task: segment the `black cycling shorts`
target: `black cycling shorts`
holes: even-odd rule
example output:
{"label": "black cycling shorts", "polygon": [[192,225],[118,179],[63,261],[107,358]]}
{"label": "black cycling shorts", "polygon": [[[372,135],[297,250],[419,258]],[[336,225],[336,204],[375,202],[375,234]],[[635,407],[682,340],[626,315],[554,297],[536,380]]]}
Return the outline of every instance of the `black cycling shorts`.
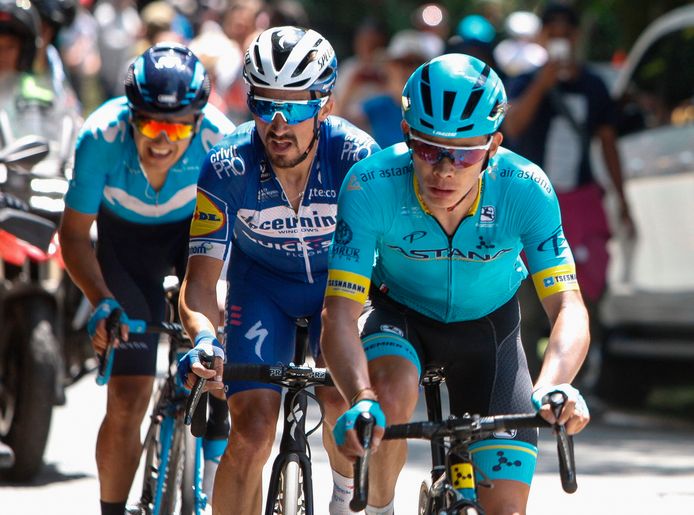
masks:
{"label": "black cycling shorts", "polygon": [[[520,312],[516,297],[485,317],[475,320],[451,323],[444,323],[427,317],[394,301],[373,287],[370,306],[367,306],[360,320],[362,341],[369,360],[386,355],[399,355],[413,362],[420,369],[420,374],[429,367],[442,367],[445,373],[451,415],[458,416],[468,413],[486,415],[534,412],[531,402],[532,383],[520,337]],[[537,430],[518,430],[516,438],[533,446],[537,446]]]}
{"label": "black cycling shorts", "polygon": [[[97,217],[98,239],[96,249],[97,258],[107,285],[117,300],[123,307],[128,317],[153,322],[164,321],[166,314],[166,305],[163,286],[165,276],[176,274],[182,281],[187,260],[190,218],[179,222],[153,225],[132,223],[119,218],[103,207]],[[156,371],[156,358],[159,335],[153,334],[137,335],[131,334],[127,342],[122,342],[115,351],[112,375],[154,375]]]}

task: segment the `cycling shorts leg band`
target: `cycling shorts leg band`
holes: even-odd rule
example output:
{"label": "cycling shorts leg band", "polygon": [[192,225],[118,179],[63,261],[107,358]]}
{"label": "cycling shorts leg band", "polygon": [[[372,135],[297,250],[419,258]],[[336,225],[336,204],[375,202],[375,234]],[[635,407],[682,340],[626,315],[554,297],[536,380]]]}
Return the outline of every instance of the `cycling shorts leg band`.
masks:
{"label": "cycling shorts leg band", "polygon": [[[473,463],[491,480],[516,480],[530,485],[534,474],[537,460],[537,447],[522,441],[499,439],[489,439],[473,443],[470,447]],[[478,482],[483,479],[482,475],[478,472],[476,476]]]}
{"label": "cycling shorts leg band", "polygon": [[393,333],[385,332],[371,333],[362,340],[365,353],[368,361],[385,356],[399,356],[404,358],[414,364],[417,369],[419,375],[421,378],[421,364],[416,351],[411,343],[404,338]]}

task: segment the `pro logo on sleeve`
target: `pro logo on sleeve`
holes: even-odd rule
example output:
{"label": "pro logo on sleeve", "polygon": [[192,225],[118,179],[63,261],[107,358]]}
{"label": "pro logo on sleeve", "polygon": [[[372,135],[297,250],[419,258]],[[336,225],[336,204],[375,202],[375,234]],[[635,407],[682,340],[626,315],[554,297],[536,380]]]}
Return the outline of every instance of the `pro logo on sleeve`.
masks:
{"label": "pro logo on sleeve", "polygon": [[198,190],[196,201],[196,206],[190,230],[190,237],[196,237],[203,236],[214,233],[224,226],[225,222],[225,215],[206,194]]}

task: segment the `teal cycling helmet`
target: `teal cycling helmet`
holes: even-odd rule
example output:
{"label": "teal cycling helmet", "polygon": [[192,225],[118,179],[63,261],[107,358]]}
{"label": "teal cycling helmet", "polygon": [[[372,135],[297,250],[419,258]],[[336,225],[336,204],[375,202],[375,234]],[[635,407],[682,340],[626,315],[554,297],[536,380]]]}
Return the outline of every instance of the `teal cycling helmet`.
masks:
{"label": "teal cycling helmet", "polygon": [[446,54],[428,61],[415,70],[405,85],[402,96],[402,108],[405,121],[414,129],[426,135],[449,138],[466,138],[492,134],[497,131],[503,120],[507,97],[501,80],[492,68],[479,59],[463,54]]}

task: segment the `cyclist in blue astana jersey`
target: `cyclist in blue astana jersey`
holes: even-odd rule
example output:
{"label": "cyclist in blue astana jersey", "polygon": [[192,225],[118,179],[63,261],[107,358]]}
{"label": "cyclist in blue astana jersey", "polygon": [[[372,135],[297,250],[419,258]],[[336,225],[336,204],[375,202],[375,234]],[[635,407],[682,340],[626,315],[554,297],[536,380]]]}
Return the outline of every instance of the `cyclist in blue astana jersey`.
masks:
{"label": "cyclist in blue astana jersey", "polygon": [[[210,85],[205,69],[191,51],[182,45],[162,43],[147,50],[132,63],[125,80],[126,96],[109,101],[93,113],[82,128],[77,144],[74,176],[70,183],[60,233],[64,258],[70,275],[95,308],[88,325],[94,349],[101,354],[107,345],[105,319],[114,308],[122,308],[123,320],[129,317],[151,321],[162,321],[165,315],[164,278],[175,270],[182,278],[187,257],[188,233],[195,205],[196,186],[202,161],[208,150],[235,127],[221,112],[207,104]],[[157,335],[128,336],[126,324],[121,329],[123,340],[114,353],[112,375],[108,385],[107,411],[98,436],[96,454],[100,484],[102,515],[123,514],[129,490],[138,465],[140,450],[140,426],[148,404],[156,370]],[[214,430],[208,430],[208,437],[226,438],[228,432],[226,408],[220,398],[221,408],[213,409]],[[91,247],[90,228],[95,219],[98,231],[96,251]]]}
{"label": "cyclist in blue astana jersey", "polygon": [[[405,143],[395,145],[353,166],[344,183],[338,199],[338,220],[331,252],[323,320],[322,351],[337,386],[352,407],[336,420],[335,439],[346,456],[362,455],[353,427],[357,414],[367,410],[375,416],[374,446],[378,448],[384,425],[409,422],[417,401],[419,380],[427,366],[444,367],[452,415],[526,412],[536,407],[548,421],[555,420],[544,400],[547,391],[559,388],[569,397],[560,418],[571,434],[580,431],[590,420],[584,400],[570,384],[584,359],[589,344],[588,319],[576,279],[571,251],[563,236],[558,204],[551,184],[538,166],[501,147],[502,135],[498,131],[506,106],[506,95],[497,74],[483,62],[463,54],[447,54],[425,63],[413,73],[402,92]],[[488,514],[524,513],[537,455],[537,431],[521,430],[474,444],[473,459],[480,471],[495,483],[494,489],[482,489],[479,497]],[[519,253],[526,251],[529,271],[553,327],[542,373],[532,386],[519,336],[519,307],[514,293],[528,273]],[[392,514],[395,484],[406,457],[406,444],[393,440],[371,458],[369,513]],[[510,466],[498,467],[501,455]],[[362,314],[367,295],[371,301]]]}
{"label": "cyclist in blue astana jersey", "polygon": [[[327,274],[328,255],[336,220],[337,194],[345,176],[353,164],[380,149],[370,136],[341,118],[329,116],[333,106],[331,94],[337,71],[337,60],[331,44],[317,32],[293,27],[276,27],[262,32],[251,44],[245,56],[244,77],[249,85],[248,104],[254,120],[241,126],[208,154],[201,172],[195,217],[191,227],[190,255],[180,303],[181,317],[189,333],[196,336],[197,348],[214,345],[218,356],[225,355],[228,362],[277,364],[290,362],[294,354],[295,319],[309,317],[308,333],[312,352],[317,354],[320,331],[320,317]],[[281,398],[279,387],[258,383],[233,381],[225,385],[232,422],[229,444],[216,476],[213,504],[214,514],[260,514],[262,469],[272,450]],[[218,321],[213,284],[229,256],[224,353],[212,332]],[[337,478],[331,513],[344,513],[349,500],[350,463],[332,447]],[[324,388],[320,394],[325,403],[347,408],[335,388]],[[217,359],[217,372],[203,370],[199,363],[192,365],[194,372],[212,379],[221,372],[221,359]],[[221,382],[209,381],[208,386],[222,388]],[[193,385],[194,375],[189,373],[188,384]],[[330,447],[330,430],[325,440]]]}

